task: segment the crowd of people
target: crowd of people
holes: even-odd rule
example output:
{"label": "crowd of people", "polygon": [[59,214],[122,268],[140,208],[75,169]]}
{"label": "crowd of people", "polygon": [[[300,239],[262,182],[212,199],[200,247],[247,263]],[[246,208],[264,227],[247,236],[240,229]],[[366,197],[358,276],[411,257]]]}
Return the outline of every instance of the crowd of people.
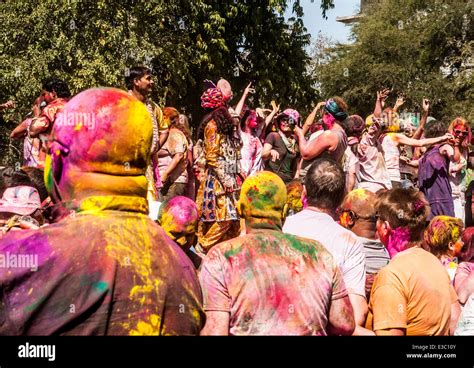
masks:
{"label": "crowd of people", "polygon": [[[249,83],[237,104],[232,106],[233,92],[228,80],[206,81],[200,101],[204,117],[197,125],[175,107],[161,107],[150,99],[154,84],[152,72],[144,66],[131,67],[124,81],[126,89],[92,88],[72,96],[67,83],[57,78],[46,79],[28,117],[12,130],[10,138],[23,140],[23,166],[0,168],[0,261],[1,315],[0,334],[13,335],[170,335],[474,335],[474,267],[472,214],[471,137],[470,122],[455,116],[450,123],[430,117],[430,100],[423,99],[421,119],[399,113],[406,100],[399,95],[393,107],[386,106],[390,90],[374,91],[374,112],[366,118],[348,112],[354,110],[337,95],[317,104],[304,122],[298,110],[271,102],[271,109],[246,105],[254,87]],[[0,106],[0,111],[16,107],[10,100]]]}

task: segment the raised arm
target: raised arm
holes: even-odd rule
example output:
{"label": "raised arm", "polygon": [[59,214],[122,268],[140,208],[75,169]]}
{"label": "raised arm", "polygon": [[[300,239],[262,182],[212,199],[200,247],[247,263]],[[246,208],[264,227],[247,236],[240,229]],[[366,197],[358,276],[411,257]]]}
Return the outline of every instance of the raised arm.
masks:
{"label": "raised arm", "polygon": [[415,139],[419,139],[422,135],[429,115],[430,107],[430,102],[428,99],[424,98],[422,102],[422,107],[423,111],[419,126],[415,132],[412,138]]}
{"label": "raised arm", "polygon": [[453,138],[451,134],[446,134],[442,136],[433,138],[421,139],[415,139],[406,137],[404,134],[398,133],[393,134],[393,139],[399,144],[411,146],[416,147],[423,147],[432,145],[446,141]]}
{"label": "raised arm", "polygon": [[240,115],[242,110],[245,103],[246,98],[247,98],[249,93],[253,93],[256,91],[252,88],[252,84],[251,81],[245,89],[240,100],[239,101],[235,109],[235,113],[239,115]]}
{"label": "raised arm", "polygon": [[387,98],[390,92],[390,90],[389,89],[385,89],[381,91],[377,91],[377,96],[376,103],[374,111],[374,117],[379,118],[381,117],[383,108],[383,104],[384,102]]}
{"label": "raised arm", "polygon": [[309,130],[314,123],[316,117],[319,111],[325,104],[324,100],[323,102],[319,102],[307,118],[304,124],[302,129],[303,131],[303,135],[306,135]]}
{"label": "raised arm", "polygon": [[306,160],[310,160],[320,155],[327,150],[328,150],[335,144],[337,144],[337,138],[332,132],[328,131],[325,132],[320,136],[316,139],[312,141],[307,141],[304,136],[302,130],[299,128],[295,128],[295,134],[298,140],[299,148],[302,158]]}
{"label": "raised arm", "polygon": [[459,138],[457,137],[458,138],[454,138],[454,147],[449,144],[447,144],[443,145],[440,149],[440,153],[443,155],[447,156],[450,160],[451,162],[456,163],[456,164],[460,162],[461,155],[460,150],[460,145],[461,143]]}
{"label": "raised arm", "polygon": [[272,110],[270,114],[265,118],[265,127],[267,127],[272,121],[275,116],[278,112],[280,108],[280,105],[276,105],[276,103],[273,99],[271,103],[272,107]]}
{"label": "raised arm", "polygon": [[399,108],[405,103],[405,99],[403,95],[399,95],[397,98],[396,102],[393,108],[393,112],[396,113],[398,113]]}

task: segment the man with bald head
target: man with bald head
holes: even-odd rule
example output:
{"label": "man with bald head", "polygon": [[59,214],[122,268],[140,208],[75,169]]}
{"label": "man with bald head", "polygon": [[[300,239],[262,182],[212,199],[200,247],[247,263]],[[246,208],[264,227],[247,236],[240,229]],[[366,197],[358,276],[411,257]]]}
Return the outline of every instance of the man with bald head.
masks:
{"label": "man with bald head", "polygon": [[201,265],[200,280],[203,291],[206,323],[201,335],[351,335],[355,326],[351,304],[340,271],[331,255],[319,242],[282,233],[282,222],[285,216],[287,196],[285,184],[276,174],[264,171],[248,177],[243,184],[237,207],[240,215],[246,222],[246,235],[218,244],[211,249]]}
{"label": "man with bald head", "polygon": [[377,198],[376,194],[365,189],[356,189],[347,194],[340,207],[339,213],[341,225],[352,232],[359,237],[360,242],[362,243],[366,261],[366,292],[367,300],[369,300],[371,289],[376,275],[380,269],[387,265],[390,260],[389,255],[384,245],[377,239],[376,230],[376,214],[375,205]]}
{"label": "man with bald head", "polygon": [[35,231],[25,231],[9,234],[0,240],[0,254],[8,252],[10,257],[25,254],[36,257],[31,267],[0,268],[0,322],[0,335],[160,335],[165,334],[198,335],[203,321],[202,298],[198,278],[191,262],[177,245],[148,216],[146,168],[149,163],[153,125],[145,104],[123,91],[107,88],[85,90],[69,101],[55,123],[52,132],[50,154],[46,160],[45,183],[55,205],[65,209],[69,216],[56,223]]}

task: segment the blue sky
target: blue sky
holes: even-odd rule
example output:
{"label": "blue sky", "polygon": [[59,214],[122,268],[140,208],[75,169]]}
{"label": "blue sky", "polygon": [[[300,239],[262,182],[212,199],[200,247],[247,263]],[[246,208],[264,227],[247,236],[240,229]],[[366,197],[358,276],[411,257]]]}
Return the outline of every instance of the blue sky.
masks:
{"label": "blue sky", "polygon": [[[336,16],[349,16],[358,12],[360,1],[358,0],[334,0],[335,8],[328,11],[327,14],[328,19],[323,19],[320,4],[320,0],[300,0],[304,10],[304,24],[313,38],[316,38],[319,32],[321,32],[329,37],[333,40],[345,43],[349,42],[348,38],[350,34],[350,27],[342,23],[336,21]],[[291,16],[292,2],[290,2],[286,13],[286,17]]]}

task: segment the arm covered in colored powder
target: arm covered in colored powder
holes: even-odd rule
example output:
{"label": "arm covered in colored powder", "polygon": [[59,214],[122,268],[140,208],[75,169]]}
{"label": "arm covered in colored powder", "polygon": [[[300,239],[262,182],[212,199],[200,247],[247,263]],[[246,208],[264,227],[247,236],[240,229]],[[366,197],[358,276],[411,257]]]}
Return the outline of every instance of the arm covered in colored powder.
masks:
{"label": "arm covered in colored powder", "polygon": [[206,322],[204,327],[201,331],[200,335],[203,336],[209,335],[212,336],[227,336],[229,333],[229,328],[230,312],[211,311],[207,311],[206,314]]}

